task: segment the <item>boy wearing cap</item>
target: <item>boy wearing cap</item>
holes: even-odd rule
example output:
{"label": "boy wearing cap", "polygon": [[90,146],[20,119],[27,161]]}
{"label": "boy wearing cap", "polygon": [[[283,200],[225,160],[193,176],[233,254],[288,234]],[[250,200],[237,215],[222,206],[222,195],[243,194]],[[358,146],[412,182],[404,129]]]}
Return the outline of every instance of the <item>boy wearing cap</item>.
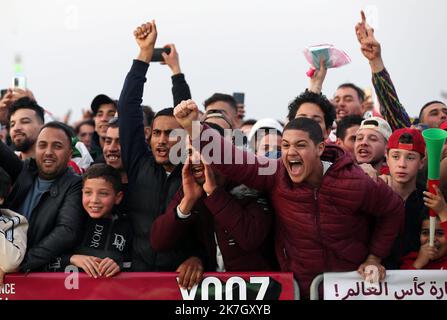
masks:
{"label": "boy wearing cap", "polygon": [[385,173],[384,170],[386,147],[388,140],[392,133],[391,127],[384,119],[377,117],[373,117],[362,121],[359,129],[356,134],[356,139],[354,148],[355,154],[355,158],[358,164],[369,164],[378,172]]}
{"label": "boy wearing cap", "polygon": [[404,128],[397,130],[390,136],[387,147],[387,163],[390,171],[389,186],[405,201],[405,223],[402,238],[397,240],[394,247],[391,255],[387,260],[389,267],[398,267],[400,257],[407,255],[410,252],[417,251],[419,247],[420,221],[420,215],[424,208],[423,193],[424,187],[417,184],[417,179],[418,171],[424,168],[425,146],[425,142],[422,135],[419,130],[415,129]]}
{"label": "boy wearing cap", "polygon": [[93,100],[91,104],[91,109],[93,113],[95,126],[95,131],[91,143],[91,154],[95,161],[102,154],[102,148],[103,148],[109,120],[113,118],[117,110],[117,106],[116,102],[109,97],[103,94],[98,94]]}

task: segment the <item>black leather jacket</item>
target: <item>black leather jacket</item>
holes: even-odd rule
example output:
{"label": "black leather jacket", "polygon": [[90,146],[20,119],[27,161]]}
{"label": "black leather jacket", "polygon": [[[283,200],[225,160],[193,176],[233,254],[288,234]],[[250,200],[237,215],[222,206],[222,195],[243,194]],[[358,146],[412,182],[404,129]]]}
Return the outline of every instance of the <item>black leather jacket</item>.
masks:
{"label": "black leather jacket", "polygon": [[[27,236],[27,249],[25,257],[20,267],[22,272],[39,271],[51,261],[63,253],[73,249],[78,244],[85,219],[82,206],[82,179],[68,167],[56,180],[47,192],[42,195],[31,215]],[[11,177],[13,184],[12,190],[6,201],[6,207],[18,212],[27,195],[32,189],[34,181],[38,175],[37,165],[34,159],[20,160],[7,146],[0,142],[0,164]]]}

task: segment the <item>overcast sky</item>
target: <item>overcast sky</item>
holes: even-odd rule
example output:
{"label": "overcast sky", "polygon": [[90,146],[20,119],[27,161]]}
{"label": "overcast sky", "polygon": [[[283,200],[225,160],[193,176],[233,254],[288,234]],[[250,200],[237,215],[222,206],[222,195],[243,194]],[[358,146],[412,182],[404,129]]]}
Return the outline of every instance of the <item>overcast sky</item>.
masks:
{"label": "overcast sky", "polygon": [[[376,30],[376,36],[381,43],[385,63],[391,75],[401,100],[411,115],[417,115],[421,106],[427,101],[441,98],[441,90],[447,91],[446,74],[446,60],[447,2],[438,0],[382,0],[370,1],[348,0],[263,0],[253,1],[231,0],[138,0],[114,1],[108,0],[2,0],[0,15],[0,88],[9,87],[14,73],[14,55],[21,54],[28,85],[40,104],[61,118],[69,108],[73,109],[72,122],[81,116],[80,109],[89,107],[95,94],[104,93],[118,99],[126,73],[138,51],[132,33],[135,26],[155,18],[159,31],[157,47],[172,42],[176,44],[180,56],[182,69],[190,86],[194,100],[201,103],[214,92],[232,93],[239,90],[246,93],[247,117],[272,117],[282,119],[287,115],[287,104],[307,86],[308,80],[305,74],[309,68],[301,51],[311,45],[330,43],[346,51],[352,59],[352,64],[341,68],[329,70],[323,90],[325,94],[332,96],[337,85],[349,81],[364,87],[372,87],[369,65],[360,52],[354,30],[355,25],[360,19],[360,10],[366,7]],[[150,66],[143,102],[152,106],[155,110],[172,105],[170,69],[155,63]]]}

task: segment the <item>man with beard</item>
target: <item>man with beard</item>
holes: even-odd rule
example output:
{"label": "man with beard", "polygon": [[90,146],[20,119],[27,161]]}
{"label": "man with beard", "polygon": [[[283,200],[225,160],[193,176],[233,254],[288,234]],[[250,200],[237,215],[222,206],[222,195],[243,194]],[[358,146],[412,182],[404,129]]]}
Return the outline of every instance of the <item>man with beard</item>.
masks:
{"label": "man with beard", "polygon": [[44,123],[44,109],[38,105],[35,101],[27,97],[24,97],[13,103],[10,109],[10,116],[9,120],[10,128],[9,130],[13,146],[19,158],[24,160],[35,156],[35,143],[37,139],[37,136]]}
{"label": "man with beard", "polygon": [[[273,256],[273,240],[268,236],[271,230],[273,217],[267,199],[260,197],[254,190],[242,189],[228,180],[224,176],[201,161],[200,155],[189,142],[188,147],[189,157],[182,169],[182,186],[170,203],[166,211],[153,222],[151,232],[151,244],[154,250],[161,251],[171,250],[175,248],[186,239],[191,238],[197,235],[206,249],[205,271],[215,272],[258,271],[273,270],[274,261]],[[197,268],[190,271],[192,275],[188,280],[180,276],[179,285],[189,289],[200,282],[203,269]],[[223,136],[225,132],[219,126],[209,124]]]}
{"label": "man with beard", "polygon": [[[352,158],[336,145],[325,145],[321,126],[314,120],[303,117],[290,121],[284,128],[281,147],[281,159],[276,160],[263,158],[236,148],[210,129],[207,133],[208,138],[197,136],[192,137],[199,140],[201,150],[209,149],[208,144],[212,141],[213,145],[218,144],[221,150],[231,150],[230,156],[221,152],[218,163],[214,162],[210,166],[233,180],[269,194],[276,215],[275,228],[275,244],[276,254],[282,271],[293,272],[303,296],[308,297],[311,281],[316,275],[326,272],[337,272],[357,270],[365,279],[365,268],[370,265],[377,267],[382,281],[386,275],[381,260],[388,255],[403,222],[404,214],[403,201],[382,181],[374,182],[354,163]],[[192,100],[184,101],[175,108],[175,118],[192,135],[193,122],[198,120],[198,107]],[[377,224],[371,229],[369,222],[372,217],[377,217]],[[264,168],[277,167],[276,171],[265,174]],[[206,130],[208,126],[199,124],[200,130]],[[203,154],[205,161],[210,161],[206,154]]]}
{"label": "man with beard", "polygon": [[59,122],[50,122],[42,127],[37,137],[35,158],[29,158],[22,162],[6,145],[0,142],[0,164],[10,176],[13,184],[12,190],[6,201],[6,207],[25,216],[29,222],[27,252],[20,268],[24,272],[41,270],[58,256],[74,247],[77,243],[83,225],[84,217],[81,198],[81,177],[75,174],[67,166],[71,156],[71,141],[72,133],[67,126]]}
{"label": "man with beard", "polygon": [[167,108],[160,111],[154,116],[151,126],[150,149],[145,138],[143,120],[143,113],[141,107],[144,84],[146,80],[146,73],[153,54],[157,33],[154,21],[142,25],[135,30],[134,35],[140,50],[138,57],[134,60],[131,68],[125,80],[118,104],[119,122],[119,136],[121,147],[121,159],[127,173],[129,186],[128,199],[129,214],[134,233],[132,271],[175,271],[185,260],[196,265],[196,261],[189,260],[196,245],[185,241],[178,250],[161,253],[155,253],[149,243],[151,226],[156,217],[165,211],[168,204],[181,184],[181,165],[177,166],[170,161],[169,152],[173,145],[177,143],[177,139],[170,138],[171,131],[180,128],[173,115],[173,108]]}

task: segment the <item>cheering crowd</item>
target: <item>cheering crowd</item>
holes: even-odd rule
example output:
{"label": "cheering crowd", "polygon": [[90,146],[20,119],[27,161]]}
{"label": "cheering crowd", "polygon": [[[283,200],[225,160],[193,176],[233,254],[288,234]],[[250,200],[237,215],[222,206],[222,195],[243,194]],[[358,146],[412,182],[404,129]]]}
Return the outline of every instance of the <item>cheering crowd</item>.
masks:
{"label": "cheering crowd", "polygon": [[[275,119],[244,120],[244,105],[228,94],[214,93],[204,103],[204,112],[194,100],[185,76],[181,71],[178,54],[174,44],[167,45],[171,52],[162,54],[163,61],[172,71],[172,107],[155,111],[141,103],[147,77],[151,82],[150,68],[157,37],[157,29],[154,20],[135,28],[134,36],[140,52],[132,63],[117,101],[101,93],[92,100],[90,111],[84,112],[82,119],[70,125],[67,121],[54,121],[49,112],[40,106],[29,89],[12,88],[5,91],[0,101],[0,287],[9,272],[63,272],[68,265],[73,265],[92,277],[112,277],[122,272],[179,272],[179,286],[190,289],[201,280],[203,272],[272,271],[293,272],[303,297],[309,297],[309,286],[314,277],[325,272],[357,271],[365,279],[367,266],[376,266],[382,281],[389,269],[441,269],[447,267],[447,207],[444,194],[447,190],[447,146],[443,147],[440,166],[441,184],[431,192],[427,191],[427,150],[422,131],[432,128],[447,130],[447,107],[442,101],[431,101],[422,106],[417,120],[412,120],[401,103],[381,55],[381,47],[362,12],[362,19],[354,28],[361,51],[371,67],[372,81],[380,106],[380,114],[373,110],[372,98],[352,82],[341,84],[330,98],[322,94],[327,68],[323,57],[306,90],[292,98],[288,107],[279,108]],[[429,245],[429,208],[437,214],[434,246]]]}

